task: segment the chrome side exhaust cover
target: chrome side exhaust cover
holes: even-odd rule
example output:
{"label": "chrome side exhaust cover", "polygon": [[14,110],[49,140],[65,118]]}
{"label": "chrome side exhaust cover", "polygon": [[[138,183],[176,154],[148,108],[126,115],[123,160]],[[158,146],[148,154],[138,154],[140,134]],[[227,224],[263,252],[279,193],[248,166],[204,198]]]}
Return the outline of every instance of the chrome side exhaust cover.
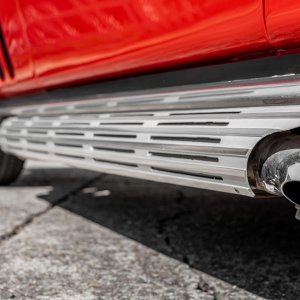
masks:
{"label": "chrome side exhaust cover", "polygon": [[[77,101],[73,103],[57,104],[15,108],[9,111],[15,116],[8,117],[2,122],[0,130],[0,143],[2,150],[20,157],[60,162],[76,167],[114,174],[236,194],[255,197],[255,188],[250,185],[248,178],[249,158],[253,150],[264,138],[272,134],[300,127],[300,93],[299,84],[290,89],[280,84],[273,87],[260,85],[249,87],[232,87],[159,93],[111,98],[98,97],[98,99]],[[280,97],[273,90],[293,91],[293,97]]]}

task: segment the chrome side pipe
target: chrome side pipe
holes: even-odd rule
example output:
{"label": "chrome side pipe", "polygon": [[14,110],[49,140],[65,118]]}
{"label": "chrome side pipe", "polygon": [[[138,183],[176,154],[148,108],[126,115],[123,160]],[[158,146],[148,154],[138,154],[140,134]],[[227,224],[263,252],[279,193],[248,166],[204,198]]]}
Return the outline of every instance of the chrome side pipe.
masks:
{"label": "chrome side pipe", "polygon": [[23,159],[29,158],[64,163],[72,166],[105,173],[138,178],[253,197],[258,196],[269,197],[273,195],[284,196],[300,207],[298,194],[300,162],[300,80],[293,82],[284,82],[277,84],[266,82],[242,86],[233,82],[222,87],[187,87],[183,90],[141,91],[137,94],[125,93],[117,95],[95,95],[67,102],[31,105],[0,110],[0,115],[7,116],[0,125],[0,147],[3,152],[11,154]]}

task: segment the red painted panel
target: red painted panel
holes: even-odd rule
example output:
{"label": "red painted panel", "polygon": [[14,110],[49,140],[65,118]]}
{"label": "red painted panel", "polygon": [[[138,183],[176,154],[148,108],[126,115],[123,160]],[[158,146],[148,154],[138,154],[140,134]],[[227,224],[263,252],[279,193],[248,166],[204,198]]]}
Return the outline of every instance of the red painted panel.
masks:
{"label": "red painted panel", "polygon": [[[37,81],[25,82],[17,86],[3,87],[1,93],[10,93],[50,86],[61,85],[65,83],[112,76],[184,64],[209,61],[231,58],[240,59],[245,55],[266,53],[271,49],[266,35],[263,14],[262,0],[123,0],[18,0],[26,26],[24,36],[28,36],[35,68],[35,74],[39,77]],[[26,56],[28,52],[24,47],[18,50]],[[0,0],[7,5],[13,0]],[[7,32],[8,37],[12,34]]]}
{"label": "red painted panel", "polygon": [[271,42],[280,50],[284,50],[292,48],[300,47],[300,4],[299,0],[266,0],[266,22]]}
{"label": "red painted panel", "polygon": [[[239,59],[248,54],[268,53],[273,46],[280,50],[300,51],[300,6],[298,0],[266,0],[265,14],[270,44],[264,30],[262,1],[254,0],[239,1],[217,0],[66,0],[1,0],[0,5],[0,20],[15,70],[15,78],[6,80],[5,86],[0,81],[0,94],[9,94],[93,78],[99,78],[189,63],[211,61],[223,59],[225,62],[228,56]],[[31,51],[34,59],[36,73],[39,77],[32,81],[33,67],[31,61]]]}

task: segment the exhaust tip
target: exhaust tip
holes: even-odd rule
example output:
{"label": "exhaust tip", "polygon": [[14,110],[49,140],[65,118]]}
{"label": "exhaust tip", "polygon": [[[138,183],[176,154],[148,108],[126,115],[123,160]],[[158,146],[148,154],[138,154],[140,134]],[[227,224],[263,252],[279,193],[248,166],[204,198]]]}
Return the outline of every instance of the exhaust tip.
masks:
{"label": "exhaust tip", "polygon": [[294,180],[290,180],[292,181],[288,181],[282,184],[282,188],[281,186],[282,193],[288,200],[292,202],[298,206],[300,206],[300,181]]}

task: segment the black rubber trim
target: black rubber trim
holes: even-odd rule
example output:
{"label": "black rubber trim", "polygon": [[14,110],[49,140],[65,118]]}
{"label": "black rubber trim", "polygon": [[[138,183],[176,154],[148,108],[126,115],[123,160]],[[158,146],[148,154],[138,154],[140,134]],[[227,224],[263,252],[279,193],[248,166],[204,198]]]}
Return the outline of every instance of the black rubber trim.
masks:
{"label": "black rubber trim", "polygon": [[232,84],[232,81],[243,80],[247,82],[251,80],[252,83],[259,82],[259,79],[271,77],[273,81],[283,80],[279,76],[287,75],[294,76],[300,75],[300,54],[293,54],[291,55],[270,57],[230,63],[208,66],[197,67],[137,76],[134,76],[112,80],[103,80],[100,82],[96,82],[57,89],[49,90],[30,95],[24,95],[10,98],[10,101],[0,101],[0,108],[16,106],[17,105],[43,103],[59,102],[71,100],[79,100],[101,94],[112,94],[128,92],[137,93],[141,91],[146,92],[147,90],[158,89],[178,90],[182,89],[186,89],[186,86],[192,86],[201,84],[203,87],[208,86],[215,86],[221,84]]}
{"label": "black rubber trim", "polygon": [[4,81],[5,78],[2,66],[1,67],[1,62],[0,65],[0,79]]}
{"label": "black rubber trim", "polygon": [[[13,67],[8,50],[8,48],[7,48],[4,36],[1,25],[0,26],[0,43],[3,53],[6,65],[7,65],[8,71],[11,78],[15,77],[14,76],[14,71]],[[4,74],[3,70],[2,71]]]}

